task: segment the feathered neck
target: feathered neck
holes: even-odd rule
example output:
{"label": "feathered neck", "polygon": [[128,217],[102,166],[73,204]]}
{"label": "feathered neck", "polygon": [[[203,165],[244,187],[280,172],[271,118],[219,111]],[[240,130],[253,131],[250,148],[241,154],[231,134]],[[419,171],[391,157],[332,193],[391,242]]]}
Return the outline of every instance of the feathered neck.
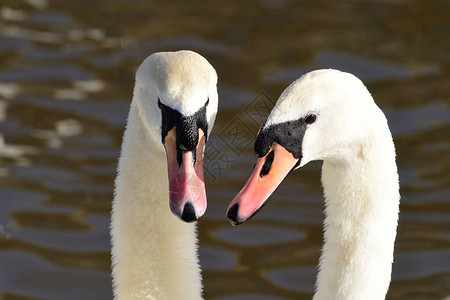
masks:
{"label": "feathered neck", "polygon": [[116,300],[142,299],[201,299],[202,286],[197,254],[196,225],[181,222],[171,212],[169,206],[167,163],[163,148],[156,144],[152,136],[140,117],[137,106],[134,99],[129,114],[127,127],[124,136],[115,187],[115,195],[113,205],[111,230],[113,247],[112,252],[114,292]]}
{"label": "feathered neck", "polygon": [[325,231],[324,238],[325,242],[320,260],[319,269],[314,300],[336,299],[351,300],[377,300],[384,299],[390,283],[394,244],[398,219],[399,191],[397,168],[395,162],[395,151],[391,135],[386,125],[378,127],[378,132],[364,141],[355,155],[346,161],[337,164],[324,161],[322,172],[322,180],[326,202],[326,216],[324,224]]}

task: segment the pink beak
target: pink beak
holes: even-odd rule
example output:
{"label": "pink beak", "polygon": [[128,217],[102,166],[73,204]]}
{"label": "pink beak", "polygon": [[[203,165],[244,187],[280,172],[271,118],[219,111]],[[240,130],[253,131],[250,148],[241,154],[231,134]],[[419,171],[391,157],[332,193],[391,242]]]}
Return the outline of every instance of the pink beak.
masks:
{"label": "pink beak", "polygon": [[258,159],[252,174],[243,188],[230,204],[227,211],[227,216],[232,225],[238,225],[252,217],[259,211],[279,185],[296,164],[299,161],[289,152],[285,148],[275,142],[266,156]]}
{"label": "pink beak", "polygon": [[207,204],[203,170],[203,150],[205,143],[205,136],[200,129],[199,136],[199,141],[195,152],[196,154],[194,161],[194,151],[182,151],[181,156],[181,165],[178,164],[175,136],[174,132],[169,132],[165,141],[168,163],[169,187],[169,201],[171,211],[179,218],[186,222],[191,222],[195,221],[205,213]]}

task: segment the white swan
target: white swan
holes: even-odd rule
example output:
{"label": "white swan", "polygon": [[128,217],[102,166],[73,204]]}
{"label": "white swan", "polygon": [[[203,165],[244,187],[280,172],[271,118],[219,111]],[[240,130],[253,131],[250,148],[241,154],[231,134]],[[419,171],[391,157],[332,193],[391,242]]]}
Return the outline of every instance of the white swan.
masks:
{"label": "white swan", "polygon": [[291,169],[303,166],[312,160],[323,160],[322,175],[326,209],[324,244],[319,265],[319,272],[316,284],[315,300],[375,300],[384,299],[389,287],[400,196],[394,146],[385,116],[377,106],[361,81],[351,74],[333,70],[319,70],[307,74],[290,85],[283,93],[257,136],[255,150],[259,158],[252,175],[228,208],[228,217],[234,225],[240,224],[258,211]]}
{"label": "white swan", "polygon": [[206,137],[210,132],[214,123],[218,105],[217,76],[213,67],[199,54],[189,51],[154,53],[142,63],[136,74],[136,81],[126,130],[125,130],[115,186],[115,195],[113,204],[111,230],[114,297],[119,300],[144,299],[201,299],[202,288],[200,270],[198,263],[196,225],[181,222],[173,214],[188,222],[194,221],[203,214],[206,208],[206,198],[203,176],[202,158]]}

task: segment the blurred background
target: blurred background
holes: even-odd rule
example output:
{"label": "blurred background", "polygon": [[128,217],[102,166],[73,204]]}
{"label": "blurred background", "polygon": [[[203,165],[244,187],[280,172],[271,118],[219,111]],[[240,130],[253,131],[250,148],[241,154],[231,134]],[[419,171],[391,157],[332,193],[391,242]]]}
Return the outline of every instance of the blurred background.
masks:
{"label": "blurred background", "polygon": [[450,294],[450,143],[450,0],[313,1],[266,0],[246,1],[0,0],[0,299],[111,299],[109,223],[115,170],[137,67],[150,54],[157,51],[191,49],[206,57],[219,74],[219,113],[206,157],[208,208],[206,215],[198,222],[205,299],[258,300],[311,299],[322,242],[323,203],[319,162],[311,164],[289,175],[268,204],[254,219],[237,228],[231,227],[225,217],[226,207],[250,175],[255,159],[252,140],[273,104],[286,86],[309,70],[331,67],[351,72],[362,79],[387,117],[396,143],[402,196],[392,281],[387,300],[443,299]]}

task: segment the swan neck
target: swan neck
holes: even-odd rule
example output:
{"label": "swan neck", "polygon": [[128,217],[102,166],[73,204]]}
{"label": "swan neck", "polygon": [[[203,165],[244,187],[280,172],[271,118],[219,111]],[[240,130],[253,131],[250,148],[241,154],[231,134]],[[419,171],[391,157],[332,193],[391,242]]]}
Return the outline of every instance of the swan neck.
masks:
{"label": "swan neck", "polygon": [[384,299],[390,283],[394,244],[398,219],[399,191],[397,168],[395,162],[395,150],[390,134],[378,140],[372,140],[369,145],[363,145],[360,153],[345,163],[336,164],[325,161],[322,168],[322,181],[324,189],[325,201],[324,246],[322,250],[314,300],[331,299],[353,300],[360,299],[376,300]]}

